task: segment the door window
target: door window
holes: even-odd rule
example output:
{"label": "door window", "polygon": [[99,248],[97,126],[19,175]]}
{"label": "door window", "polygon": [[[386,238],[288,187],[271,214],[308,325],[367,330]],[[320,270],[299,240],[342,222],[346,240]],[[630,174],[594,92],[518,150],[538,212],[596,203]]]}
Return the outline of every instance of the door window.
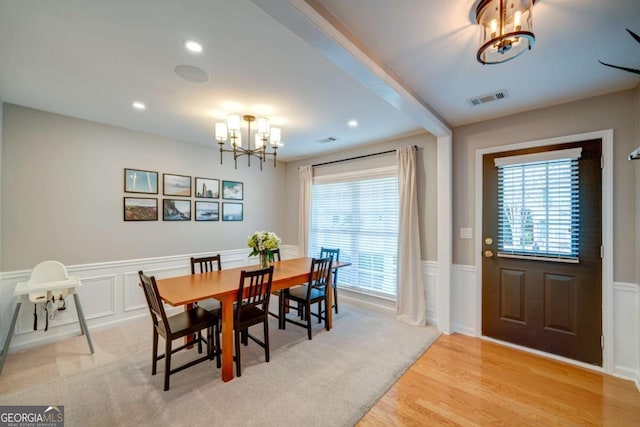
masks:
{"label": "door window", "polygon": [[581,152],[579,148],[499,158],[495,159],[498,175],[498,256],[541,259],[568,262],[578,262],[579,248],[579,187],[578,162]]}

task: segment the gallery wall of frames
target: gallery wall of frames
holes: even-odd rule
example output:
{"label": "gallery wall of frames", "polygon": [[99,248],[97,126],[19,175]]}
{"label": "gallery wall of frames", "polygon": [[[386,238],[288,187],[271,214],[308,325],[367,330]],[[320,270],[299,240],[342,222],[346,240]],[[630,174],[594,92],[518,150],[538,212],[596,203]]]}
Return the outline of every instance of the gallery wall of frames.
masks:
{"label": "gallery wall of frames", "polygon": [[[166,173],[160,175],[158,171],[124,168],[124,192],[133,195],[123,197],[123,211],[124,221],[158,221],[161,215],[163,221],[221,221],[243,221],[243,202],[244,190],[242,182],[222,180],[214,178],[196,177]],[[163,198],[158,198],[160,186],[162,189]]]}

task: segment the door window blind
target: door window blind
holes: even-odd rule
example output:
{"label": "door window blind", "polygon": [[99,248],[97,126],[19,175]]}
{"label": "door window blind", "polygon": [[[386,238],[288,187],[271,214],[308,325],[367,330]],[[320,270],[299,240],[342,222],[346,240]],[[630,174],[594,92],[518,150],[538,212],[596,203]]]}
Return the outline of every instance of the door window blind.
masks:
{"label": "door window blind", "polygon": [[321,247],[340,248],[340,261],[352,262],[352,266],[340,270],[338,276],[338,285],[342,287],[351,287],[371,293],[395,298],[396,288],[398,217],[398,185],[396,175],[388,176],[388,172],[383,177],[375,178],[368,176],[364,179],[354,179],[353,174],[341,182],[335,182],[336,178],[322,180],[312,186],[312,208],[310,250],[312,256],[319,256]]}
{"label": "door window blind", "polygon": [[530,159],[529,163],[526,156],[517,156],[522,163],[515,163],[504,158],[496,159],[498,171],[498,256],[531,257],[569,262],[577,262],[579,253],[579,178],[578,162],[580,150],[561,154],[562,150],[553,155],[548,155],[549,160],[539,160],[541,154],[531,155],[539,157]]}

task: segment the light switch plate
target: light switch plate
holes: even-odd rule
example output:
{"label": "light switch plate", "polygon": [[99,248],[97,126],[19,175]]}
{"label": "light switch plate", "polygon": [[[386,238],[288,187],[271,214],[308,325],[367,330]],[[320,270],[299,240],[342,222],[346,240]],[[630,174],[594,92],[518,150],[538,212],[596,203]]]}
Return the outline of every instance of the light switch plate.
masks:
{"label": "light switch plate", "polygon": [[463,227],[461,228],[460,229],[460,238],[463,239],[472,239],[472,228],[468,227]]}

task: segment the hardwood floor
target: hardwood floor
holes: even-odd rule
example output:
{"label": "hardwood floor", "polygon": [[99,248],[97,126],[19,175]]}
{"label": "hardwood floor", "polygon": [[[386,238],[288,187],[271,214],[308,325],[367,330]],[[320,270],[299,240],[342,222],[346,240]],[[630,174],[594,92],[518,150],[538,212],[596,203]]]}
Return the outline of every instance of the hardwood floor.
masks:
{"label": "hardwood floor", "polygon": [[443,335],[425,353],[375,405],[358,423],[359,427],[377,426],[476,425],[541,426],[576,425],[640,426],[640,393],[633,382],[602,374],[478,339],[461,335]]}

